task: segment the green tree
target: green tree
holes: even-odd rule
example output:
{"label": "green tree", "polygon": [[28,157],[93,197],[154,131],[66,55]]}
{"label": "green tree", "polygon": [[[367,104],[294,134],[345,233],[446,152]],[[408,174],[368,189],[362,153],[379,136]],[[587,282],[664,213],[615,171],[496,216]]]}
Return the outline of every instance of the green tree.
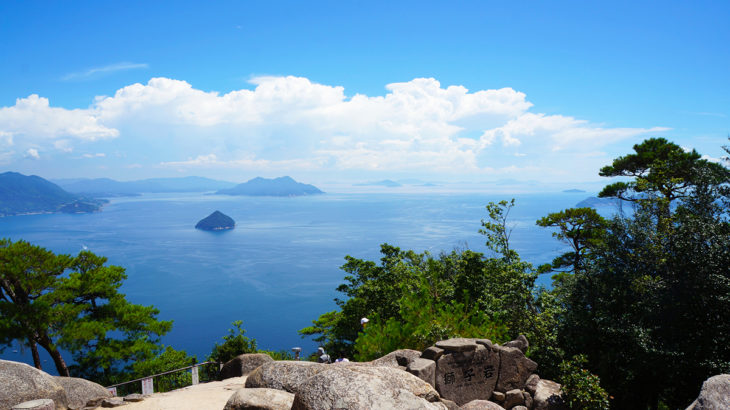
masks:
{"label": "green tree", "polygon": [[704,184],[717,185],[727,181],[730,175],[730,171],[722,166],[704,159],[695,150],[687,151],[663,138],[651,138],[633,146],[635,153],[616,158],[611,165],[605,166],[600,170],[599,175],[607,177],[629,177],[634,179],[627,182],[617,182],[609,184],[599,193],[599,197],[616,197],[623,200],[642,203],[644,207],[652,206],[663,225],[670,216],[673,201],[692,196],[696,186]]}
{"label": "green tree", "polygon": [[536,222],[537,226],[558,228],[558,231],[553,232],[552,236],[569,245],[572,250],[555,258],[552,262],[550,269],[574,272],[581,270],[591,249],[599,245],[605,236],[607,223],[593,208],[572,208],[549,214]]}
{"label": "green tree", "polygon": [[570,410],[608,410],[609,406],[608,393],[600,386],[600,378],[582,367],[588,362],[584,355],[579,355],[570,360],[563,361],[560,365],[560,375],[558,380],[561,385],[562,397]]}
{"label": "green tree", "polygon": [[[642,158],[664,158],[637,175],[636,179],[626,184],[642,196],[634,197],[636,205],[632,216],[618,215],[608,222],[607,232],[601,244],[592,250],[592,263],[576,273],[567,285],[564,316],[560,323],[559,341],[569,355],[585,353],[588,359],[588,368],[600,376],[606,387],[614,395],[617,408],[635,409],[658,408],[662,403],[670,408],[687,407],[707,376],[730,371],[730,325],[722,319],[730,310],[730,212],[730,198],[727,173],[699,159],[699,153],[685,153],[664,140],[650,140],[634,148]],[[692,171],[682,174],[677,164],[684,164]]]}
{"label": "green tree", "polygon": [[242,354],[249,353],[257,353],[257,344],[255,339],[245,336],[245,329],[243,329],[243,321],[239,320],[232,323],[234,329],[228,329],[228,334],[223,337],[223,343],[215,343],[207,360],[224,363]]}
{"label": "green tree", "polygon": [[[379,264],[348,256],[342,269],[346,271],[345,282],[336,289],[347,297],[335,300],[340,309],[322,314],[310,327],[300,330],[300,334],[312,336],[329,351],[352,357],[356,351],[356,339],[361,353],[419,345],[430,338],[422,335],[444,335],[460,333],[464,329],[425,325],[421,326],[416,322],[433,323],[453,323],[453,318],[474,315],[498,326],[511,338],[524,333],[531,342],[531,354],[540,359],[559,363],[560,352],[556,344],[556,309],[560,308],[550,293],[535,286],[537,274],[530,264],[521,260],[517,252],[511,249],[509,241],[511,232],[508,222],[508,214],[514,204],[514,200],[487,204],[488,218],[483,221],[481,231],[487,238],[487,245],[496,255],[488,258],[483,254],[467,250],[443,253],[436,257],[430,254],[405,251],[387,244],[381,246],[382,257]],[[429,317],[419,318],[410,306],[428,301],[431,307]],[[360,317],[372,318],[366,338],[361,339]],[[440,328],[445,330],[440,333],[435,331]]]}
{"label": "green tree", "polygon": [[60,284],[61,277],[70,264],[71,258],[66,255],[56,255],[47,250],[24,241],[13,242],[4,238],[0,242],[0,341],[7,345],[16,340],[30,347],[36,368],[42,368],[37,349],[38,345],[42,346],[51,356],[60,375],[69,376],[68,368],[53,338],[55,330],[64,325],[56,323],[58,308],[57,296],[53,293]]}
{"label": "green tree", "polygon": [[[190,366],[197,362],[196,357],[188,355],[186,351],[181,350],[177,350],[167,345],[157,356],[148,360],[139,361],[133,364],[133,368],[132,379],[140,378]],[[181,371],[161,376],[155,378],[154,383],[155,392],[165,392],[191,385],[192,381],[192,374],[189,369],[188,371]],[[136,382],[134,388],[138,388]]]}
{"label": "green tree", "polygon": [[[107,259],[86,251],[73,258],[67,255],[56,255],[51,252],[23,241],[13,242],[4,239],[0,244],[0,339],[6,344],[15,339],[29,346],[39,345],[49,352],[60,375],[73,375],[104,383],[118,381],[120,374],[130,374],[133,362],[151,359],[160,351],[159,337],[170,330],[172,322],[156,320],[158,309],[132,304],[118,291],[126,275],[123,268],[104,265]],[[69,368],[60,353],[60,348],[70,352],[76,364]]]}
{"label": "green tree", "polygon": [[475,309],[469,310],[464,303],[453,301],[447,303],[436,299],[428,284],[425,280],[416,292],[404,292],[400,302],[399,318],[391,317],[384,320],[377,316],[372,317],[368,325],[355,342],[355,358],[360,361],[372,360],[398,349],[407,349],[424,350],[438,341],[455,337],[488,338],[497,343],[504,341],[506,334],[505,328],[494,323],[485,313]]}

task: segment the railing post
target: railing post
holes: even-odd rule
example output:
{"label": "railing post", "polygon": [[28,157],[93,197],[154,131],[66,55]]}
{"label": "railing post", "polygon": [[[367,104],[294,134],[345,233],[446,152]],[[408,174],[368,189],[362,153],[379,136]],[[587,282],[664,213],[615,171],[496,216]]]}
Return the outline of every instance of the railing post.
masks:
{"label": "railing post", "polygon": [[198,370],[198,366],[196,365],[191,368],[192,376],[192,385],[196,385],[199,384],[199,377]]}
{"label": "railing post", "polygon": [[141,381],[142,385],[142,394],[145,395],[149,395],[154,393],[153,381],[153,377],[150,377],[146,378]]}

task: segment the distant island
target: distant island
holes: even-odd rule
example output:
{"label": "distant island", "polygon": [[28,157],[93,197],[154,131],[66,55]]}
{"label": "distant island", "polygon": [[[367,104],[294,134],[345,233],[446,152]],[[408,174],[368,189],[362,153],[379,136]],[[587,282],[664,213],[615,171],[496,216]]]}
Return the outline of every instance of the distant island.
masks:
{"label": "distant island", "polygon": [[589,197],[576,204],[576,207],[588,207],[593,208],[611,206],[617,206],[617,207],[621,205],[621,200],[617,198],[605,198],[593,197]]}
{"label": "distant island", "polygon": [[207,217],[199,221],[195,226],[196,229],[211,231],[227,230],[235,228],[235,221],[230,217],[217,210],[211,214]]}
{"label": "distant island", "polygon": [[14,172],[0,173],[0,216],[8,216],[26,214],[51,213],[86,213],[98,211],[106,201],[93,199],[70,193],[53,183],[43,178],[34,175],[28,176]]}
{"label": "distant island", "polygon": [[277,178],[269,179],[258,177],[229,189],[222,189],[217,191],[216,194],[227,195],[262,196],[296,196],[322,194],[325,193],[312,185],[300,183],[287,176]]}
{"label": "distant island", "polygon": [[564,193],[585,193],[586,191],[579,189],[567,189],[562,191]]}
{"label": "distant island", "polygon": [[357,186],[373,186],[394,187],[400,187],[403,185],[402,184],[392,180],[387,179],[380,181],[373,182],[359,183],[354,185]]}
{"label": "distant island", "polygon": [[187,177],[165,178],[154,178],[130,181],[118,181],[107,178],[91,178],[60,179],[52,181],[69,192],[96,197],[135,196],[144,193],[165,193],[214,191],[234,187],[235,183],[194,176]]}

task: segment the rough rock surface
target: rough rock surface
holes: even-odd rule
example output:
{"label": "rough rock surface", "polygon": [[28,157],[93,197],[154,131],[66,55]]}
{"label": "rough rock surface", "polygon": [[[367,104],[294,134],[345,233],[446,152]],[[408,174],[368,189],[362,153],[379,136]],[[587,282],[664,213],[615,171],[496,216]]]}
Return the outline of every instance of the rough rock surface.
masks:
{"label": "rough rock surface", "polygon": [[722,374],[711,377],[704,382],[698,397],[686,410],[711,410],[730,409],[730,374]]}
{"label": "rough rock surface", "polygon": [[38,399],[36,400],[29,401],[14,405],[11,410],[55,410],[55,404],[53,400],[49,399]]}
{"label": "rough rock surface", "polygon": [[485,400],[474,400],[468,403],[467,403],[459,408],[461,410],[505,410],[505,408],[493,402]]}
{"label": "rough rock surface", "polygon": [[17,404],[37,399],[51,399],[55,402],[56,409],[66,409],[68,406],[68,400],[65,392],[62,386],[55,381],[53,377],[42,371],[34,368],[26,364],[12,361],[0,360],[0,409],[8,409]]}
{"label": "rough rock surface", "polygon": [[444,350],[435,346],[432,346],[423,351],[423,352],[420,357],[422,358],[436,361],[443,354]]}
{"label": "rough rock surface", "polygon": [[425,381],[435,388],[436,361],[426,359],[420,358],[415,358],[407,367],[407,371]]}
{"label": "rough rock surface", "polygon": [[71,409],[81,409],[87,406],[92,407],[98,406],[103,399],[112,397],[111,393],[104,387],[96,383],[81,378],[54,376],[55,381],[62,386],[66,393],[68,401],[68,407]]}
{"label": "rough rock surface", "polygon": [[264,388],[246,388],[238,390],[233,394],[225,405],[224,410],[287,410],[291,409],[294,398],[294,394],[280,390]]}
{"label": "rough rock surface", "polygon": [[391,352],[380,358],[374,360],[369,363],[375,366],[400,367],[406,368],[410,362],[411,362],[415,359],[421,357],[421,352],[416,350],[408,349],[402,349]]}
{"label": "rough rock surface", "polygon": [[446,340],[437,342],[436,347],[446,350],[459,352],[463,352],[474,351],[477,346],[475,339],[459,338],[454,338]]}
{"label": "rough rock surface", "polygon": [[101,404],[101,407],[106,408],[112,408],[122,406],[126,404],[123,399],[124,398],[118,397],[110,397],[112,398],[104,399]]}
{"label": "rough rock surface", "polygon": [[140,402],[144,400],[145,396],[141,394],[137,393],[127,395],[122,398],[126,402]]}
{"label": "rough rock surface", "polygon": [[487,400],[491,397],[497,383],[497,378],[500,365],[500,357],[496,351],[474,343],[475,351],[447,351],[437,360],[436,377],[436,388],[442,397],[455,401],[458,405],[463,405],[473,400]]}
{"label": "rough rock surface", "polygon": [[540,381],[540,377],[536,374],[531,374],[528,378],[525,385],[525,390],[531,394],[532,395],[534,395],[537,387],[538,382]]}
{"label": "rough rock surface", "polygon": [[428,384],[420,379],[408,373],[395,368],[378,366],[329,366],[327,370],[321,372],[311,377],[299,386],[299,392],[295,395],[292,410],[306,410],[343,409],[361,410],[372,409],[447,409],[446,405],[438,401],[439,397],[435,390]]}
{"label": "rough rock surface", "polygon": [[514,389],[520,389],[524,387],[527,379],[537,368],[537,363],[525,357],[523,352],[518,348],[499,346],[495,346],[496,351],[500,354],[499,378],[497,383],[496,390],[504,392]]}
{"label": "rough rock surface", "polygon": [[535,392],[533,396],[533,410],[553,410],[565,408],[560,392],[561,385],[553,381],[542,379],[537,384]]}
{"label": "rough rock surface", "polygon": [[523,394],[521,390],[517,389],[513,389],[505,393],[505,399],[503,405],[505,408],[510,409],[515,406],[522,405],[525,403]]}
{"label": "rough rock surface", "polygon": [[220,372],[220,379],[223,380],[228,378],[245,376],[263,364],[268,362],[272,362],[273,360],[269,355],[257,353],[258,354],[243,354],[238,356],[224,364],[224,365]]}
{"label": "rough rock surface", "polygon": [[504,347],[514,347],[520,349],[525,354],[529,346],[529,342],[528,341],[524,335],[520,335],[514,340],[510,341],[503,344]]}
{"label": "rough rock surface", "polygon": [[273,361],[264,364],[249,374],[245,383],[245,388],[267,388],[281,390],[292,393],[296,393],[300,384],[310,377],[329,368],[330,365],[304,361]]}

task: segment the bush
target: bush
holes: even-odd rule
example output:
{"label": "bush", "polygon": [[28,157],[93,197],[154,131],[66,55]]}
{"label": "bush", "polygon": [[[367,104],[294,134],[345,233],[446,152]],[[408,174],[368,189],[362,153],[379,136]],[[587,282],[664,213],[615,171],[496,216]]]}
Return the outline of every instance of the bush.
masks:
{"label": "bush", "polygon": [[228,329],[229,335],[223,336],[224,342],[221,344],[215,344],[207,360],[224,363],[242,354],[249,353],[257,353],[257,347],[255,339],[244,336],[246,330],[242,328],[243,321],[239,320],[232,323],[235,329]]}
{"label": "bush", "polygon": [[559,366],[560,372],[560,376],[558,380],[562,386],[563,398],[565,402],[571,410],[600,410],[609,409],[608,393],[600,386],[600,381],[599,377],[582,368],[587,362],[585,355],[574,356],[572,360],[562,362]]}

